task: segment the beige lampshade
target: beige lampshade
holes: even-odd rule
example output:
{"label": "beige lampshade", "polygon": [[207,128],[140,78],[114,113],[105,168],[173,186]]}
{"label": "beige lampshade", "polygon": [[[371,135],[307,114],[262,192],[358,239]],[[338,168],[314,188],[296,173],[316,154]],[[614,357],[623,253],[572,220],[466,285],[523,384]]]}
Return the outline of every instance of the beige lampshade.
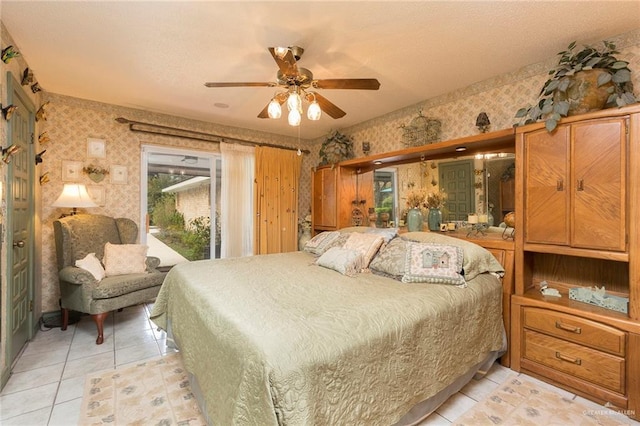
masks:
{"label": "beige lampshade", "polygon": [[98,207],[98,206],[89,195],[84,184],[69,183],[71,184],[64,184],[63,191],[57,199],[52,205],[54,207],[66,207],[70,208],[85,207]]}

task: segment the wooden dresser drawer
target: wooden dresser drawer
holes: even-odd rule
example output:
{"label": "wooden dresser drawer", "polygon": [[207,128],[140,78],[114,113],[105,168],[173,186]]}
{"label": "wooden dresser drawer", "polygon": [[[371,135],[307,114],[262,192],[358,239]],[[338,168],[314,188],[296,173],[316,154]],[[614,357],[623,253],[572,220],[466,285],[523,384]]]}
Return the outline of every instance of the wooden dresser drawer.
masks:
{"label": "wooden dresser drawer", "polygon": [[549,310],[527,307],[524,310],[524,327],[562,338],[574,342],[613,354],[621,356],[625,356],[625,332],[603,324],[574,316]]}
{"label": "wooden dresser drawer", "polygon": [[580,378],[622,394],[625,394],[625,359],[619,357],[529,330],[524,330],[523,354],[524,358]]}

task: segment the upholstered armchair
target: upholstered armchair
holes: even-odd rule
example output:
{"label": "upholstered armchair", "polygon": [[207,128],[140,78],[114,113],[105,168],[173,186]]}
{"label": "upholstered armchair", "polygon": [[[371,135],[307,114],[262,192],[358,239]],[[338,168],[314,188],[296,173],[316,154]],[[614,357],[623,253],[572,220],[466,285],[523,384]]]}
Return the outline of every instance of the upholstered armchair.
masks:
{"label": "upholstered armchair", "polygon": [[89,314],[96,324],[98,333],[96,344],[103,344],[103,324],[109,312],[152,300],[156,297],[166,274],[155,269],[161,263],[157,257],[146,257],[146,247],[135,244],[138,236],[138,227],[132,220],[125,218],[113,218],[101,215],[79,214],[62,218],[53,222],[59,277],[62,318],[62,331],[67,329],[69,317],[69,310]]}

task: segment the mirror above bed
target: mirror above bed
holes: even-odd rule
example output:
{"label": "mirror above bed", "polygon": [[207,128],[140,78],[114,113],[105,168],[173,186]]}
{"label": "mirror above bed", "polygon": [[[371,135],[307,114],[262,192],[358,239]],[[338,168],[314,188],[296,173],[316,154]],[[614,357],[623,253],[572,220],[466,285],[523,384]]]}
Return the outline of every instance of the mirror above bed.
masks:
{"label": "mirror above bed", "polygon": [[442,210],[444,222],[461,221],[466,220],[468,213],[486,214],[490,224],[499,225],[505,214],[514,210],[515,135],[512,128],[463,138],[435,143],[341,162],[339,166],[354,170],[360,174],[367,174],[373,170],[371,199],[367,203],[368,222],[375,220],[377,227],[391,227],[403,224],[407,210],[407,197],[412,191],[445,192],[449,199]]}
{"label": "mirror above bed", "polygon": [[[340,162],[332,166],[319,167],[314,171],[312,186],[312,233],[335,230],[350,226],[368,226],[374,222],[377,227],[391,227],[399,225],[401,210],[405,208],[406,200],[402,200],[401,187],[397,186],[400,179],[398,172],[403,165],[412,165],[419,167],[435,167],[439,170],[442,164],[449,162],[455,163],[465,158],[469,164],[468,174],[473,176],[473,186],[477,180],[475,174],[477,169],[483,171],[488,155],[500,153],[512,155],[515,151],[515,132],[512,128],[467,137],[366,156]],[[488,210],[488,199],[481,203],[476,203],[481,194],[475,194],[475,188],[471,196],[473,205],[466,208],[476,212],[484,212]],[[497,206],[494,201],[494,209],[501,211],[493,220],[497,225],[502,219],[503,206]],[[425,176],[424,183],[430,187],[437,187],[432,183],[434,178]],[[481,155],[483,161],[476,167],[476,157]],[[487,186],[480,176],[481,185],[491,187],[491,180]],[[419,179],[413,179],[414,186]],[[406,178],[406,184],[412,181]],[[440,178],[436,177],[435,181],[439,182]]]}
{"label": "mirror above bed", "polygon": [[[468,213],[487,214],[489,225],[499,224],[506,213],[513,210],[514,206],[513,197],[514,176],[511,171],[515,170],[515,155],[508,153],[489,153],[476,156],[437,160],[430,162],[399,166],[400,177],[399,184],[401,200],[406,199],[406,195],[402,193],[404,187],[417,186],[430,192],[440,191],[446,194],[451,200],[446,203],[442,210],[444,222],[466,220]],[[412,171],[415,177],[415,168],[419,168],[418,181],[412,181]],[[456,204],[456,209],[446,207],[455,200]],[[403,173],[407,173],[406,185],[403,186]]]}
{"label": "mirror above bed", "polygon": [[[377,227],[391,227],[397,224],[402,225],[406,218],[408,196],[412,191],[421,190],[428,192],[443,192],[451,197],[452,208],[448,208],[448,203],[441,209],[443,221],[448,222],[467,220],[468,213],[487,214],[489,225],[499,225],[506,213],[514,210],[515,156],[511,153],[491,153],[407,164],[375,170],[373,178],[374,185],[373,189]],[[424,209],[422,218],[426,218],[426,209]]]}

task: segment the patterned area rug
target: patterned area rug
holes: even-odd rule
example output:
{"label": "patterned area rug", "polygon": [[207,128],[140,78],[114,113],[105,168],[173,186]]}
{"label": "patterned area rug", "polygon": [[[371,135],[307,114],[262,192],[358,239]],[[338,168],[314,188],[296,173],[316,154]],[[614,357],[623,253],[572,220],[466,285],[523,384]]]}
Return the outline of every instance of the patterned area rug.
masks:
{"label": "patterned area rug", "polygon": [[633,420],[613,410],[601,406],[584,404],[579,401],[567,399],[558,393],[540,387],[519,376],[512,375],[491,394],[457,419],[454,424],[460,426],[502,425],[535,426],[598,425],[607,426],[636,424]]}
{"label": "patterned area rug", "polygon": [[[80,421],[81,425],[186,425],[193,426],[206,424],[197,406],[196,400],[191,391],[186,370],[183,366],[180,355],[176,353],[142,362],[132,367],[90,375],[86,378]],[[590,425],[613,426],[635,424],[632,420],[612,410],[594,405],[586,405],[578,401],[566,399],[562,395],[540,387],[514,374],[501,385],[490,395],[456,420],[454,424],[458,426],[511,425],[526,426],[578,425],[585,426]]]}
{"label": "patterned area rug", "polygon": [[142,362],[131,367],[90,375],[86,379],[80,418],[80,425],[101,425],[105,424],[116,425],[206,425],[189,386],[188,375],[182,364],[180,355],[176,353]]}

